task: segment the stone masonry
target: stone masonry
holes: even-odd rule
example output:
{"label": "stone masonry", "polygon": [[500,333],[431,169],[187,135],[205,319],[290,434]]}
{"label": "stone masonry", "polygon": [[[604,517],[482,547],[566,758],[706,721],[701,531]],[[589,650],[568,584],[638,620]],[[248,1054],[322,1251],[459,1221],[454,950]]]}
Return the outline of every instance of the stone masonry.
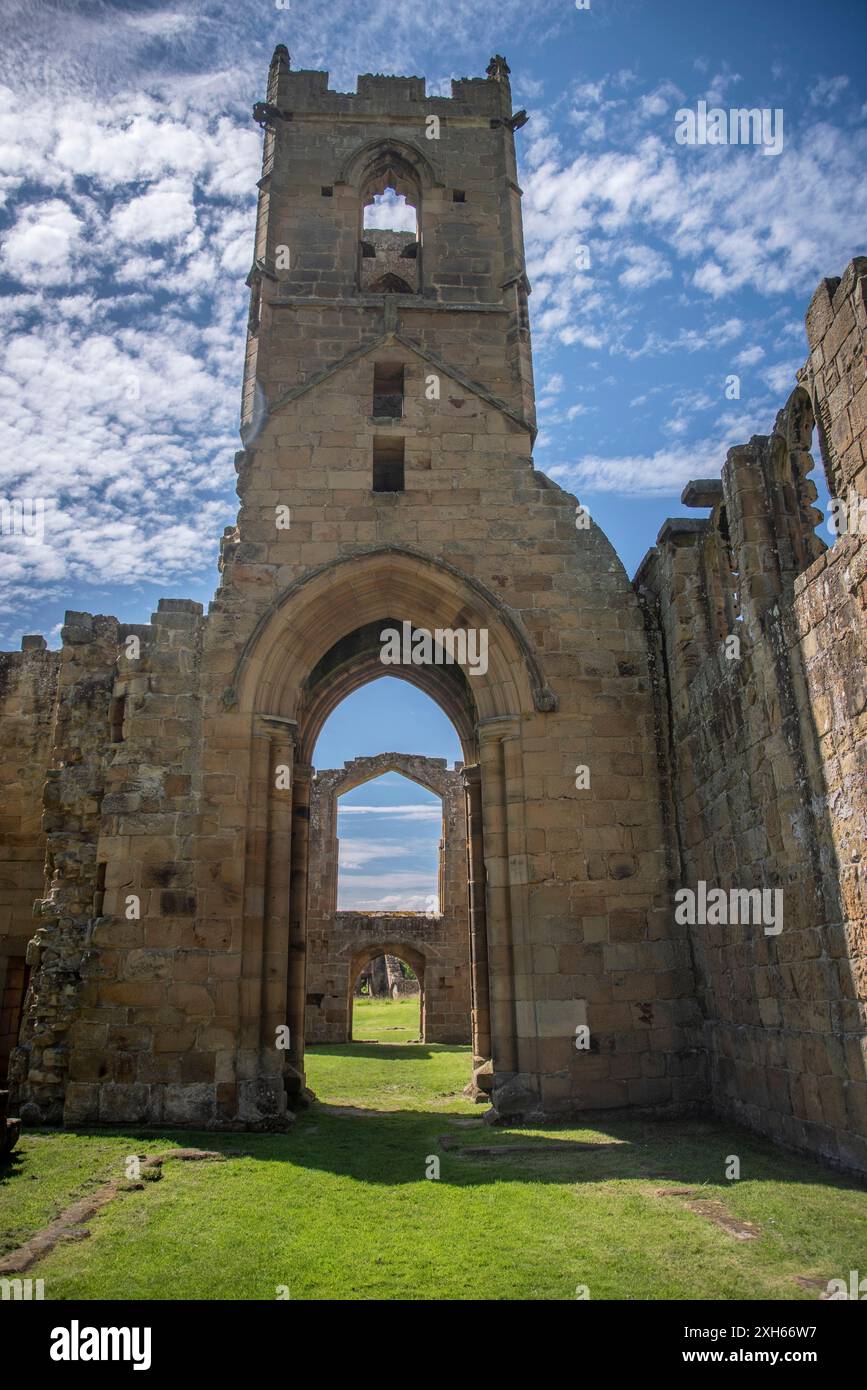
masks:
{"label": "stone masonry", "polygon": [[[319,817],[312,751],[327,716],[352,690],[388,672],[425,690],[452,720],[462,745],[460,780],[465,846],[461,892],[455,868],[453,994],[472,1036],[473,1071],[500,1116],[523,1118],[632,1106],[674,1113],[710,1106],[786,1143],[867,1172],[867,954],[865,950],[865,530],[853,523],[830,549],[817,538],[810,452],[814,420],[830,492],[855,516],[867,491],[866,260],[820,285],[807,314],[808,360],[770,434],[730,450],[721,480],[696,480],[683,493],[700,518],[667,521],[632,585],[599,527],[575,525],[577,500],[534,469],[535,410],[524,254],[508,64],[495,56],[485,77],[453,82],[451,97],[428,97],[422,78],[360,76],[356,93],[332,92],[325,72],[294,72],[278,47],[257,117],[265,128],[244,375],[238,521],[222,538],[219,588],[210,606],[163,598],[148,625],[68,612],[59,653],[33,638],[0,659],[3,807],[0,877],[0,954],[19,994],[20,1038],[9,1065],[13,1103],[26,1123],[285,1128],[304,1099],[304,1021],[342,993],[318,979],[327,897],[321,861],[334,847]],[[419,216],[412,275],[381,283],[364,278],[364,207],[387,187],[404,194]],[[704,883],[720,889],[782,890],[786,918],[778,935],[753,924],[684,922],[675,895]],[[435,658],[384,668],[381,633],[408,623],[412,632],[485,633],[485,668]],[[406,931],[331,922],[359,941],[345,981],[371,945],[410,958]]]}

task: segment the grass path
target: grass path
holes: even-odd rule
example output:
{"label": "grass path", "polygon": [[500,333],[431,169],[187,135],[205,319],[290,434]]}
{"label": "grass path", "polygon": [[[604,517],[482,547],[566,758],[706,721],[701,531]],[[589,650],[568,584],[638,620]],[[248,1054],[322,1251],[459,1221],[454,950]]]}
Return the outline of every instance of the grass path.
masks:
{"label": "grass path", "polygon": [[[125,1156],[190,1144],[232,1154],[224,1164],[169,1164],[162,1180],[121,1196],[90,1222],[90,1237],[63,1244],[27,1273],[44,1279],[46,1298],[275,1299],[281,1285],[292,1299],[573,1299],[578,1285],[588,1285],[592,1299],[816,1298],[820,1290],[796,1285],[796,1276],[826,1280],[867,1268],[867,1191],[851,1180],[782,1153],[733,1127],[718,1123],[660,1124],[618,1119],[597,1128],[494,1130],[480,1122],[480,1110],[460,1094],[470,1071],[468,1049],[420,1044],[384,1045],[372,1042],[309,1049],[309,1079],[320,1098],[288,1135],[137,1134],[28,1132],[0,1177],[0,1246],[16,1246],[93,1184],[122,1172]],[[685,1188],[761,1231],[757,1239],[738,1240],[677,1197],[657,1193]],[[363,1035],[394,1037],[413,1001],[369,1005]],[[459,1148],[538,1144],[540,1150],[485,1157],[460,1154]],[[725,1159],[735,1153],[741,1160],[741,1181],[724,1181]],[[545,1138],[556,1138],[562,1147],[544,1153]],[[425,1177],[439,1159],[439,1181]],[[457,1147],[442,1148],[445,1133]]]}

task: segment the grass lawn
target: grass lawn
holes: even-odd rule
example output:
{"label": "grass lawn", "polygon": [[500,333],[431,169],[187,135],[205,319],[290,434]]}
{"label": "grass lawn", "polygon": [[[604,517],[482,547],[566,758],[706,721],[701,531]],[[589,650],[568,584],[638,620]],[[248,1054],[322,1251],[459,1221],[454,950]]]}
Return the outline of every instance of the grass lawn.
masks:
{"label": "grass lawn", "polygon": [[[10,1249],[107,1176],[122,1176],[125,1156],[189,1144],[230,1155],[221,1163],[168,1163],[161,1181],[119,1196],[88,1223],[89,1237],[63,1243],[26,1273],[45,1280],[45,1298],[272,1299],[283,1285],[292,1299],[574,1299],[578,1285],[587,1285],[592,1299],[815,1299],[822,1288],[795,1283],[798,1277],[822,1281],[867,1268],[867,1190],[851,1180],[776,1150],[735,1127],[712,1121],[662,1124],[615,1118],[594,1128],[492,1129],[480,1123],[481,1110],[460,1095],[470,1073],[468,1048],[372,1042],[310,1048],[307,1077],[320,1098],[287,1135],[143,1134],[28,1132],[0,1176],[0,1244]],[[401,1037],[415,1000],[366,1004],[363,1036]],[[752,1225],[757,1238],[740,1240],[710,1217],[721,1214]],[[536,1152],[462,1155],[460,1148],[535,1145]],[[741,1180],[727,1183],[724,1164],[733,1153],[741,1159]],[[427,1179],[431,1156],[440,1159],[440,1180]]]}
{"label": "grass lawn", "polygon": [[353,1018],[352,1035],[356,1041],[398,1042],[410,1042],[418,1040],[420,1035],[420,1011],[418,996],[396,1000],[384,999],[355,998],[353,1005]]}

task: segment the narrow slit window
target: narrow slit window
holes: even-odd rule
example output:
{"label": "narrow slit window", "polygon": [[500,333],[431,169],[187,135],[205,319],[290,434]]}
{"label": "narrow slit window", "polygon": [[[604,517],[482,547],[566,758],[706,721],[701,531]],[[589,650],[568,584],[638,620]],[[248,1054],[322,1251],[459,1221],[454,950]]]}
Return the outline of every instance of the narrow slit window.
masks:
{"label": "narrow slit window", "polygon": [[100,862],[97,866],[97,872],[93,902],[93,913],[94,917],[98,917],[102,916],[103,912],[106,884],[106,872],[107,866],[106,862]]}
{"label": "narrow slit window", "polygon": [[321,196],[326,197],[333,197],[333,186],[321,186]]}
{"label": "narrow slit window", "polygon": [[400,492],[404,491],[405,442],[404,438],[375,438],[373,449],[373,492]]}
{"label": "narrow slit window", "polygon": [[374,369],[373,400],[372,413],[376,418],[401,419],[403,415],[404,389],[404,365],[400,363],[376,363]]}
{"label": "narrow slit window", "polygon": [[112,699],[110,706],[110,734],[111,742],[118,743],[124,740],[123,728],[126,710],[126,695],[120,695]]}
{"label": "narrow slit window", "polygon": [[464,190],[453,190],[453,203],[466,203],[466,194]]}

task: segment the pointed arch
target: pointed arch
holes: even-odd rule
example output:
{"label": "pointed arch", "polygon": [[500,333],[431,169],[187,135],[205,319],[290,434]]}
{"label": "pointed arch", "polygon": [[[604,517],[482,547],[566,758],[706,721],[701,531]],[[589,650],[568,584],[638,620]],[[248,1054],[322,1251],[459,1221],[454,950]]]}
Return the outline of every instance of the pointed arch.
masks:
{"label": "pointed arch", "polygon": [[[360,191],[374,177],[378,177],[390,169],[399,176],[412,182],[420,190],[444,186],[432,162],[426,153],[414,143],[389,136],[369,141],[356,149],[347,159],[341,169],[338,181]],[[398,193],[407,190],[397,188]]]}
{"label": "pointed arch", "polygon": [[[298,722],[298,751],[308,758],[327,714],[351,690],[386,673],[410,681],[426,691],[451,718],[461,738],[467,762],[476,760],[474,729],[479,720],[515,717],[554,710],[557,703],[545,680],[531,642],[518,619],[483,584],[449,564],[399,547],[386,547],[332,561],[290,586],[263,615],[240,656],[225,703],[250,712],[265,712]],[[458,665],[383,665],[379,657],[381,624],[398,626],[404,620],[421,629],[484,630],[487,634],[487,670],[467,676]]]}

